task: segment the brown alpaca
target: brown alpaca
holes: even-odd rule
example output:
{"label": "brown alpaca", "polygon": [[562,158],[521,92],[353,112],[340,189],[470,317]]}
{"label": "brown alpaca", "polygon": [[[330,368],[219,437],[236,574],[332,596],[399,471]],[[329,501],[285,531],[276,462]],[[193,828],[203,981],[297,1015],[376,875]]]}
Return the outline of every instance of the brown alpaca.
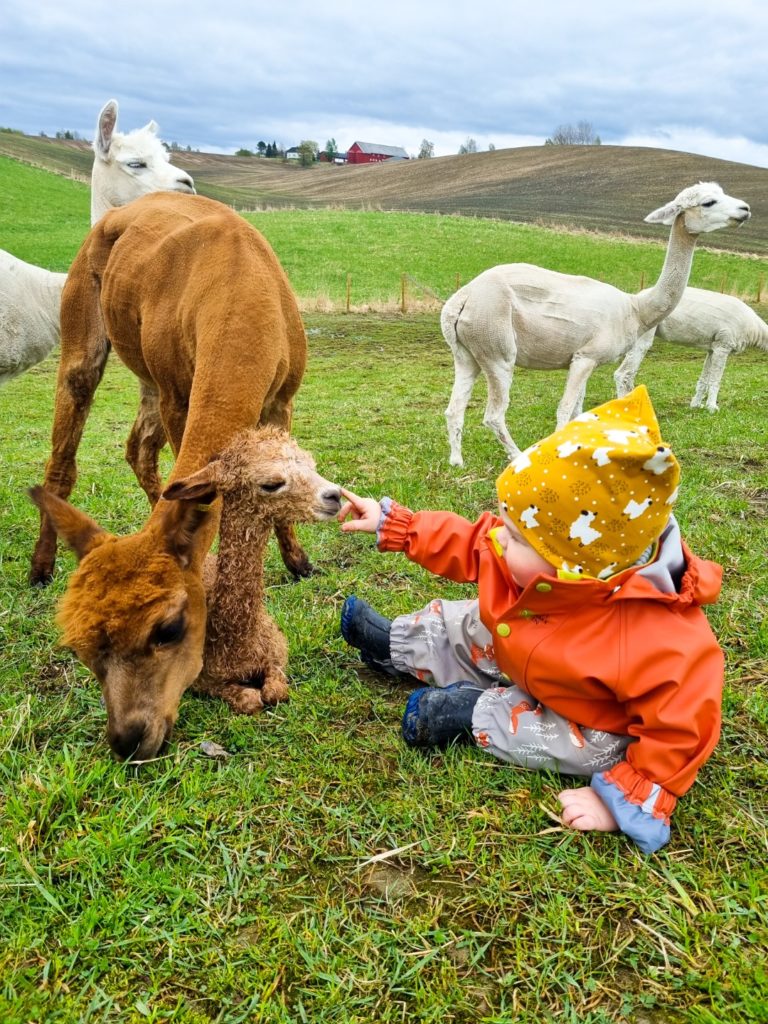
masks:
{"label": "brown alpaca", "polygon": [[[176,458],[170,482],[200,470],[242,430],[266,422],[289,428],[292,402],[306,365],[306,337],[292,290],[272,250],[258,232],[226,206],[199,196],[157,192],[104,215],[89,233],[70,270],[62,297],[62,338],[50,456],[43,486],[30,493],[41,511],[41,530],[32,561],[31,582],[42,585],[52,578],[58,532],[81,558],[61,605],[66,641],[99,678],[107,705],[109,741],[119,756],[151,757],[160,749],[176,719],[179,699],[201,670],[206,614],[201,566],[218,527],[219,502],[210,509],[159,500],[139,533],[115,538],[66,502],[76,480],[75,456],[91,403],[111,347],[140,380],[144,396],[150,394]],[[159,480],[151,477],[160,439],[139,440],[133,435],[136,473],[151,499],[159,494]],[[292,526],[278,523],[275,530],[285,564],[297,576],[311,571]]]}
{"label": "brown alpaca", "polygon": [[277,522],[293,523],[332,519],[341,507],[341,489],[318,475],[312,456],[299,447],[285,431],[269,426],[240,434],[223,453],[198,472],[169,485],[162,497],[187,503],[212,500],[217,494],[223,498],[218,556],[207,556],[204,577],[207,593],[208,615],[202,672],[192,689],[223,698],[237,712],[250,714],[264,706],[287,699],[287,641],[264,606],[263,566],[265,550],[271,530]]}

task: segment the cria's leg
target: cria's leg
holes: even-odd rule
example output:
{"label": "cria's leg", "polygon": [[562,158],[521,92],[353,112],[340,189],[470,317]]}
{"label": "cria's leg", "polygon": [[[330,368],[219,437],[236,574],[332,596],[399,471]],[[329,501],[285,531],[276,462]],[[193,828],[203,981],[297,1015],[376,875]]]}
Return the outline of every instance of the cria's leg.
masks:
{"label": "cria's leg", "polygon": [[284,671],[280,668],[267,668],[264,673],[264,682],[261,690],[262,698],[265,704],[272,705],[288,700],[289,696],[289,687],[288,680]]}
{"label": "cria's leg", "polygon": [[194,687],[211,696],[218,697],[225,701],[236,714],[253,715],[264,709],[264,702],[261,691],[255,688],[239,685],[235,683],[213,683]]}

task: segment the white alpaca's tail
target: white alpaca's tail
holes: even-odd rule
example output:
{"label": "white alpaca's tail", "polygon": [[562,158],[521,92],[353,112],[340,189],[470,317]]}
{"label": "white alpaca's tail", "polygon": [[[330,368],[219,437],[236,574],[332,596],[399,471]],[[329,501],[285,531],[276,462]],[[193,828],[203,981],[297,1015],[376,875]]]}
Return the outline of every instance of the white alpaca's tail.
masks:
{"label": "white alpaca's tail", "polygon": [[451,296],[445,303],[441,312],[440,323],[442,333],[446,342],[455,354],[460,343],[458,331],[458,323],[466,301],[466,295],[462,289]]}

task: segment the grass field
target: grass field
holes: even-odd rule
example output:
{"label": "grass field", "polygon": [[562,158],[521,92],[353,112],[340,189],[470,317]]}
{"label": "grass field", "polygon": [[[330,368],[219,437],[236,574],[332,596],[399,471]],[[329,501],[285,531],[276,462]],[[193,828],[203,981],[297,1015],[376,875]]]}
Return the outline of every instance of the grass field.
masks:
{"label": "grass field", "polygon": [[[397,732],[407,690],[368,674],[337,636],[342,596],[355,591],[394,616],[436,596],[462,596],[469,589],[437,581],[397,556],[377,555],[368,538],[343,536],[334,524],[300,530],[319,572],[306,582],[290,583],[273,546],[267,563],[268,605],[290,640],[292,701],[255,719],[233,717],[220,703],[186,695],[169,755],[139,769],[110,760],[97,686],[57,643],[52,612],[74,562],[64,555],[51,589],[31,592],[24,581],[37,521],[24,489],[40,479],[47,452],[55,360],[46,362],[0,390],[0,629],[4,652],[2,673],[3,879],[0,1019],[9,1022],[242,1022],[548,1021],[719,1024],[764,1021],[768,1007],[766,825],[766,658],[768,427],[763,409],[768,367],[757,353],[734,359],[727,370],[717,417],[687,408],[701,360],[687,351],[662,344],[642,366],[662,423],[685,468],[679,516],[692,547],[726,566],[723,599],[709,613],[728,656],[724,738],[674,816],[672,844],[656,857],[642,858],[621,837],[570,835],[552,820],[560,778],[505,769],[469,747],[426,759],[404,748]],[[473,517],[493,500],[493,479],[504,463],[495,441],[480,425],[481,402],[469,410],[463,471],[448,468],[442,413],[452,379],[450,361],[431,314],[415,317],[308,316],[311,359],[296,409],[295,434],[315,452],[321,472],[364,493],[394,495],[414,507],[449,507]],[[109,366],[81,448],[81,474],[73,499],[114,532],[137,528],[148,510],[120,454],[135,403],[135,384],[117,364]],[[551,429],[563,374],[517,372],[511,417],[518,440],[526,444]],[[589,382],[591,403],[610,395],[610,373],[604,368]],[[200,742],[220,742],[232,755],[221,763],[202,756]]]}
{"label": "grass field", "polygon": [[[745,253],[768,254],[768,172],[763,168],[670,150],[617,146],[540,146],[505,149],[468,155],[367,165],[297,167],[290,162],[181,151],[172,154],[173,161],[193,175],[200,192],[240,209],[269,208],[380,210],[451,214],[508,220],[539,225],[627,233],[634,237],[659,238],[658,228],[643,222],[644,216],[696,181],[717,181],[732,195],[746,199],[752,206],[754,219],[737,233],[718,233],[707,240],[716,249],[732,248]],[[88,176],[93,156],[87,143],[45,139],[0,131],[0,154],[65,175]],[[122,131],[137,126],[121,123]]]}
{"label": "grass field", "polygon": [[[62,553],[51,588],[31,591],[25,580],[38,521],[25,489],[41,480],[48,452],[56,362],[54,356],[0,390],[0,775],[4,797],[0,842],[0,1019],[6,1024],[215,1024],[445,1024],[760,1024],[768,1018],[768,630],[768,515],[768,360],[755,350],[730,360],[714,417],[687,406],[702,364],[699,353],[660,343],[645,360],[637,380],[649,385],[664,433],[684,466],[678,517],[691,547],[725,566],[723,598],[707,612],[727,655],[722,741],[674,815],[672,842],[656,856],[644,859],[622,836],[572,834],[554,820],[560,777],[512,770],[467,747],[424,758],[402,744],[398,725],[409,690],[365,671],[337,634],[343,596],[355,591],[391,616],[471,589],[434,579],[399,556],[379,555],[368,537],[347,536],[334,523],[298,529],[318,572],[300,583],[290,582],[273,544],[266,563],[268,605],[290,643],[291,701],[256,718],[234,717],[222,703],[186,694],[168,755],[141,767],[115,763],[104,739],[105,713],[93,678],[58,644],[53,611],[75,561]],[[444,417],[453,368],[433,311],[410,315],[306,314],[310,361],[296,405],[294,431],[324,475],[367,495],[390,494],[414,508],[445,507],[472,517],[494,503],[493,480],[505,463],[502,451],[482,425],[481,388],[467,416],[464,469],[448,467]],[[301,295],[338,297],[334,280],[352,273],[355,304],[396,304],[401,275],[436,273],[424,283],[441,295],[509,249],[572,263],[579,272],[636,273],[644,253],[661,263],[663,247],[571,236],[495,222],[376,213],[282,211],[252,217],[276,247]],[[121,455],[136,405],[135,381],[112,359],[97,395],[80,451],[80,475],[72,500],[114,533],[137,529],[149,510]],[[0,159],[1,245],[36,263],[64,270],[88,224],[85,186]],[[565,374],[517,371],[509,423],[523,446],[551,430]],[[699,251],[694,270],[744,274],[744,290],[755,288],[756,262]],[[587,400],[593,404],[612,395],[611,366],[591,377]],[[231,756],[215,761],[200,750],[204,739],[220,743]],[[60,213],[45,221],[49,201]]]}
{"label": "grass field", "polygon": [[[530,262],[566,273],[586,274],[632,292],[650,285],[661,272],[669,229],[659,228],[657,242],[584,233],[568,233],[510,221],[410,213],[327,209],[323,210],[271,210],[243,214],[269,239],[285,268],[304,309],[317,310],[372,309],[389,310],[402,308],[405,279],[405,310],[436,309],[458,287],[488,267],[503,262]],[[0,156],[0,204],[7,213],[0,225],[0,246],[20,258],[56,271],[66,271],[89,227],[89,194],[87,186]],[[690,284],[728,292],[752,302],[767,295],[768,265],[764,257],[712,250],[700,245],[695,255]],[[730,240],[740,233],[736,229],[714,233]]]}

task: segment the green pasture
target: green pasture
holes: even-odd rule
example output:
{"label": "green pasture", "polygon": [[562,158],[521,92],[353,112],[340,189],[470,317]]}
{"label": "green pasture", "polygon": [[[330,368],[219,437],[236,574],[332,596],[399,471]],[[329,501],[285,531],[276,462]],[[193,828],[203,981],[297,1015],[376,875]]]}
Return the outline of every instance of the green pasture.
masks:
{"label": "green pasture", "polygon": [[[409,689],[365,671],[337,633],[341,601],[353,591],[395,616],[437,597],[462,597],[472,589],[435,579],[400,556],[377,554],[370,537],[344,535],[334,523],[299,529],[317,572],[304,582],[292,583],[271,543],[266,566],[268,607],[289,639],[292,700],[255,718],[233,716],[223,703],[186,694],[169,753],[144,767],[117,764],[108,753],[98,686],[58,641],[53,614],[75,561],[62,552],[51,588],[32,591],[25,580],[38,521],[25,489],[41,480],[48,451],[56,365],[55,355],[0,389],[0,882],[0,1020],[5,1024],[251,1024],[517,1024],[759,1024],[768,1018],[768,629],[768,418],[765,414],[768,361],[759,351],[732,358],[726,370],[716,416],[688,406],[701,366],[701,354],[662,343],[646,358],[637,380],[649,386],[665,436],[684,467],[678,517],[690,546],[724,565],[723,598],[707,612],[727,655],[723,737],[690,793],[679,802],[669,846],[647,859],[621,836],[572,834],[554,820],[561,777],[509,769],[467,746],[426,758],[404,747],[398,725]],[[433,312],[403,314],[305,314],[311,356],[295,408],[294,432],[326,476],[367,495],[389,494],[414,508],[441,507],[473,517],[494,503],[493,481],[506,460],[481,421],[484,392],[480,384],[466,420],[463,469],[449,467],[443,414],[452,382],[452,363]],[[350,272],[368,303],[397,300],[401,274],[425,275],[438,295],[499,259],[543,259],[598,259],[606,278],[645,253],[661,262],[662,248],[572,236],[480,220],[333,212],[257,214],[252,218],[273,242],[300,294],[313,297]],[[149,510],[121,455],[136,406],[135,380],[111,359],[82,441],[74,502],[115,533],[137,529]],[[87,191],[79,184],[55,178],[60,217],[44,224],[44,173],[22,168],[37,207],[0,159],[0,245],[35,263],[64,270],[87,226]],[[517,371],[508,421],[518,443],[525,446],[552,429],[565,373]],[[589,380],[588,404],[612,396],[612,367],[603,367]],[[731,257],[699,251],[694,268],[712,259],[713,274],[731,273]],[[204,739],[219,743],[230,755],[215,761],[201,751]],[[756,283],[758,266],[734,257],[732,266],[752,272]]]}
{"label": "green pasture", "polygon": [[[768,942],[766,600],[768,425],[764,412],[768,365],[757,352],[732,359],[716,417],[688,408],[701,358],[686,350],[661,344],[642,367],[662,423],[685,468],[678,514],[691,546],[725,565],[723,600],[708,612],[727,653],[728,677],[722,742],[675,814],[671,845],[653,858],[644,858],[622,837],[566,833],[553,819],[561,778],[504,768],[470,747],[427,758],[405,749],[397,730],[408,690],[367,673],[337,635],[342,597],[354,591],[394,616],[436,596],[459,597],[470,589],[438,581],[398,556],[378,555],[368,537],[343,536],[333,523],[300,530],[318,572],[300,584],[289,581],[273,544],[267,561],[268,604],[290,641],[291,701],[254,719],[234,717],[221,702],[186,695],[169,755],[141,768],[116,764],[108,754],[98,687],[57,641],[52,614],[74,560],[63,554],[51,589],[33,592],[25,581],[37,520],[24,488],[40,480],[47,452],[56,359],[50,359],[0,390],[0,642],[3,646],[0,735],[3,792],[0,1019],[6,1022],[223,1022],[537,1022],[737,1024],[764,1021],[768,998],[765,951]],[[295,434],[314,452],[323,473],[365,494],[391,494],[414,507],[448,507],[473,517],[493,501],[493,480],[505,461],[494,439],[481,426],[480,393],[469,411],[463,470],[449,468],[442,415],[452,379],[450,359],[432,316],[308,316],[310,361],[295,413]],[[117,363],[108,367],[81,448],[80,477],[72,499],[114,532],[141,524],[148,509],[121,456],[135,404],[135,383]],[[520,444],[550,431],[564,374],[518,371],[510,418]],[[606,367],[590,381],[589,402],[610,396],[612,380]],[[232,755],[213,762],[199,750],[202,740],[215,740]]]}
{"label": "green pasture", "polygon": [[[586,233],[566,233],[507,221],[428,214],[332,210],[271,210],[243,215],[267,237],[284,266],[304,309],[399,309],[414,310],[438,307],[458,287],[489,267],[504,262],[529,262],[566,273],[587,275],[633,292],[649,286],[658,278],[664,259],[669,229],[659,228],[658,243]],[[66,271],[89,228],[89,186],[0,157],[0,247],[27,261],[58,271]],[[765,291],[767,259],[711,250],[701,244],[694,256],[691,285],[728,292],[752,302]]]}

